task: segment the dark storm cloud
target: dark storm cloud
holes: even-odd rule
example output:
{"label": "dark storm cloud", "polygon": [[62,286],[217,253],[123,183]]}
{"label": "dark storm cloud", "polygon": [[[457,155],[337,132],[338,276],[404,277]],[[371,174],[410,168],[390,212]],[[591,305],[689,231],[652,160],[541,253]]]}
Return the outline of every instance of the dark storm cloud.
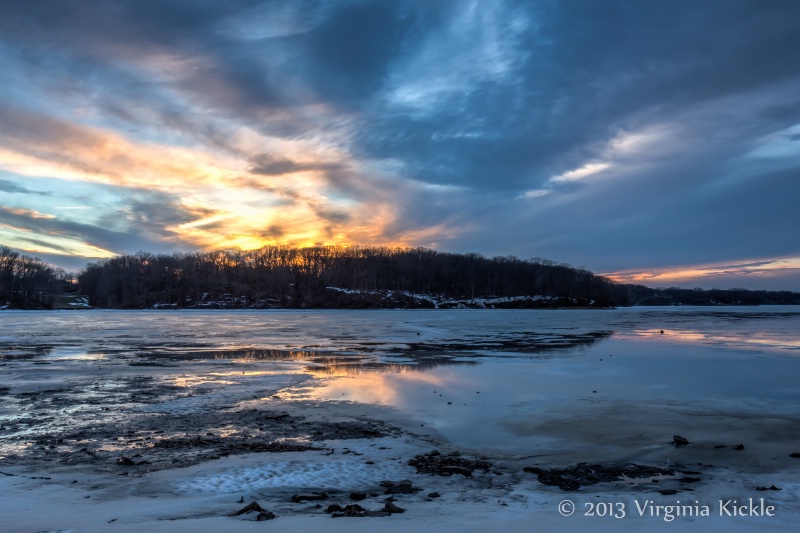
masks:
{"label": "dark storm cloud", "polygon": [[208,39],[216,23],[223,18],[259,3],[257,0],[233,0],[222,2],[211,0],[195,0],[188,2],[181,0],[133,0],[70,2],[59,0],[39,0],[33,3],[26,0],[7,0],[0,4],[0,25],[4,36],[13,36],[15,41],[51,49],[56,43],[90,55],[101,56],[105,53],[121,53],[126,50],[129,55],[138,55],[135,46],[141,46],[146,51],[157,47],[176,48],[196,46]]}
{"label": "dark storm cloud", "polygon": [[[177,83],[186,90],[196,92],[207,104],[244,112],[256,108],[270,109],[303,97],[336,103],[343,101],[359,102],[364,122],[358,133],[358,147],[365,155],[402,158],[413,172],[437,182],[453,182],[502,187],[523,187],[571,164],[570,159],[592,151],[585,145],[609,137],[611,127],[624,127],[641,112],[669,113],[671,107],[779,82],[799,71],[800,55],[785,53],[800,46],[794,22],[800,14],[797,2],[672,2],[631,2],[495,3],[503,16],[528,20],[528,27],[512,41],[496,35],[489,44],[506,50],[514,76],[501,83],[493,75],[459,84],[434,106],[421,113],[402,112],[378,98],[388,89],[392,67],[439,46],[441,56],[458,58],[464,39],[490,39],[478,33],[434,40],[469,2],[440,2],[433,8],[422,2],[370,2],[308,3],[309,16],[319,21],[298,34],[244,42],[219,31],[219,21],[255,6],[260,2],[96,2],[93,10],[72,2],[8,2],[0,8],[5,31],[35,47],[38,42],[58,42],[87,55],[113,61],[154,49],[200,55],[209,60]],[[286,79],[297,79],[314,94],[289,96],[281,89]],[[260,60],[273,54],[292,58],[272,73]],[[447,73],[455,65],[443,61],[438,70]],[[494,6],[482,2],[475,9],[479,12]],[[415,76],[413,65],[405,73]]]}
{"label": "dark storm cloud", "polygon": [[381,89],[394,57],[402,51],[402,45],[414,22],[414,18],[401,8],[402,3],[386,2],[342,2],[339,8],[333,9],[317,28],[291,39],[292,44],[302,50],[305,64],[301,67],[304,75],[308,76],[319,95],[326,99],[360,107]]}
{"label": "dark storm cloud", "polygon": [[352,218],[349,213],[342,209],[336,209],[320,207],[314,207],[313,212],[321,219],[330,222],[341,224],[349,222]]}
{"label": "dark storm cloud", "polygon": [[[417,114],[385,114],[377,128],[363,128],[359,141],[364,154],[401,159],[411,174],[434,182],[462,184],[486,191],[555,188],[567,197],[555,195],[515,207],[500,198],[492,209],[476,203],[472,212],[477,226],[491,230],[468,233],[450,242],[460,250],[479,249],[499,254],[511,251],[525,257],[541,254],[582,264],[589,259],[595,269],[609,268],[612,263],[675,265],[762,255],[798,254],[800,245],[788,235],[799,219],[790,199],[800,197],[797,161],[742,160],[739,156],[753,149],[762,137],[800,123],[798,104],[800,57],[786,51],[800,48],[800,33],[794,31],[800,5],[793,3],[724,2],[687,5],[651,2],[574,2],[555,4],[529,15],[538,22],[521,48],[530,52],[516,67],[521,76],[517,84],[476,84],[468,96],[459,96],[452,107],[446,102]],[[619,180],[609,184],[548,184],[553,176],[607,156],[614,139],[623,133],[675,121],[681,126],[654,146],[644,160],[609,166]],[[745,180],[725,179],[749,166],[753,171]],[[465,135],[474,123],[487,124],[472,135]],[[525,239],[503,238],[516,232]]]}
{"label": "dark storm cloud", "polygon": [[128,226],[152,237],[157,236],[159,241],[174,241],[177,245],[177,240],[173,228],[178,225],[193,222],[217,214],[215,210],[204,208],[190,208],[180,205],[180,200],[174,195],[167,194],[150,191],[141,191],[137,193],[129,193],[127,198],[121,202],[115,213],[107,216],[109,223],[116,217],[122,217]]}
{"label": "dark storm cloud", "polygon": [[[800,9],[796,2],[706,2],[585,2],[527,4],[522,13],[509,9],[507,14],[528,17],[532,25],[517,42],[498,41],[516,60],[513,66],[516,83],[497,83],[492,79],[455,88],[447,99],[417,115],[387,108],[360,132],[359,144],[365,155],[401,158],[416,174],[425,173],[432,181],[471,184],[488,188],[521,188],[539,183],[596,153],[596,144],[609,140],[619,129],[635,127],[639,121],[667,118],[682,107],[791,80],[800,72],[800,55],[786,52],[800,48],[800,32],[795,31]],[[444,73],[452,66],[442,63]]]}
{"label": "dark storm cloud", "polygon": [[[222,32],[219,24],[227,18],[261,3],[253,1],[218,2],[154,1],[131,1],[78,3],[45,0],[35,3],[10,1],[0,4],[0,30],[16,60],[30,68],[48,69],[49,73],[34,80],[50,87],[51,92],[77,96],[91,92],[94,104],[122,122],[152,127],[156,121],[180,132],[230,149],[225,137],[231,133],[197,118],[199,110],[243,117],[257,121],[293,100],[284,94],[286,77],[270,71],[263,59],[282,53],[280,43],[264,46]],[[285,134],[297,132],[290,121],[279,118],[262,126]],[[170,87],[188,97],[188,101],[163,90]]]}
{"label": "dark storm cloud", "polygon": [[72,253],[72,251],[69,247],[56,244],[40,239],[33,237],[27,237],[22,240],[29,245],[32,245],[36,247],[48,248],[57,251],[64,255],[68,255]]}
{"label": "dark storm cloud", "polygon": [[343,166],[337,163],[299,162],[286,158],[278,157],[268,154],[259,154],[251,159],[251,166],[248,170],[254,174],[259,174],[269,176],[277,176],[302,171],[322,171],[331,172],[343,170]]}
{"label": "dark storm cloud", "polygon": [[[296,135],[320,126],[316,121],[304,122],[290,112],[294,106],[323,102],[363,108],[380,88],[393,57],[399,53],[413,18],[403,3],[377,2],[283,2],[240,1],[236,2],[134,1],[75,3],[45,0],[34,3],[13,0],[0,4],[0,31],[19,63],[50,71],[43,81],[54,86],[52,90],[77,94],[91,90],[95,104],[125,122],[141,123],[141,108],[133,111],[125,104],[131,102],[151,108],[150,125],[154,119],[196,136],[206,135],[218,144],[231,148],[224,140],[229,132],[216,129],[194,116],[198,109],[248,121],[252,127],[282,135]],[[263,37],[247,35],[249,30],[240,28],[249,21],[256,31],[275,22],[275,27]],[[189,102],[173,99],[162,88],[170,87],[191,98]],[[166,69],[166,79],[154,80],[146,69]],[[289,22],[276,16],[289,11]],[[176,65],[158,63],[175,59]]]}

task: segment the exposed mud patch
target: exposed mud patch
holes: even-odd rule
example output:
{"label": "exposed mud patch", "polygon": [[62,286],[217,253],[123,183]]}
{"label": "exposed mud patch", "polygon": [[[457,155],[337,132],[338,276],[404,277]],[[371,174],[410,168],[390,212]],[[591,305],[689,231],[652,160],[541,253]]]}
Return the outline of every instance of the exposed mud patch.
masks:
{"label": "exposed mud patch", "polygon": [[252,408],[253,390],[212,376],[171,377],[134,375],[110,378],[70,380],[58,385],[18,391],[11,387],[2,388],[5,409],[0,414],[0,463],[5,464],[34,465],[44,462],[73,465],[90,463],[94,470],[134,474],[178,466],[185,466],[237,453],[296,451],[322,449],[324,440],[373,438],[394,434],[400,431],[378,420],[363,419],[328,421],[311,420],[275,409]]}
{"label": "exposed mud patch", "polygon": [[[651,478],[658,484],[658,478],[675,476],[676,470],[646,465],[630,464],[619,466],[613,466],[581,463],[571,467],[546,469],[537,467],[525,467],[523,471],[537,474],[539,482],[545,485],[556,486],[565,491],[576,491],[585,486],[606,483],[617,482],[626,478],[633,479]],[[685,481],[689,478],[681,478],[679,482],[696,482],[701,478],[690,478],[694,481]]]}

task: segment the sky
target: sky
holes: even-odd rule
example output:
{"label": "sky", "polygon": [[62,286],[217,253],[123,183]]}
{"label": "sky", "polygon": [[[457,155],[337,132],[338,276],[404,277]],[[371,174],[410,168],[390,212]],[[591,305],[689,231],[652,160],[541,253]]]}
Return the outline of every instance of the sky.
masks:
{"label": "sky", "polygon": [[69,270],[118,254],[258,248],[265,245],[311,246],[327,244],[428,247],[447,252],[548,259],[584,268],[626,282],[663,286],[800,290],[800,3],[795,0],[452,0],[101,0],[3,0],[0,4],[0,243]]}

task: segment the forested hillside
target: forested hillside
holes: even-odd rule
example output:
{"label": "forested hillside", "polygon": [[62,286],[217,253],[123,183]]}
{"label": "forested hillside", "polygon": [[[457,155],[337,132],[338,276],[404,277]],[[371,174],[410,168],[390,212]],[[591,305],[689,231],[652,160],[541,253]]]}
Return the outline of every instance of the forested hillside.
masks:
{"label": "forested hillside", "polygon": [[784,291],[712,290],[670,288],[654,289],[639,285],[620,284],[581,268],[540,259],[523,260],[515,257],[487,258],[478,254],[454,254],[419,248],[404,248],[327,246],[296,249],[282,246],[269,246],[256,250],[164,254],[136,253],[93,262],[74,275],[0,245],[0,307],[27,308],[49,308],[58,294],[77,293],[87,295],[92,306],[115,308],[337,308],[428,307],[599,307],[639,305],[723,305],[800,304],[800,293]]}
{"label": "forested hillside", "polygon": [[[613,282],[584,270],[543,260],[524,261],[516,258],[500,257],[489,259],[476,254],[450,254],[420,248],[412,249],[326,246],[299,249],[277,246],[270,246],[251,251],[225,251],[164,255],[141,253],[131,256],[121,256],[90,264],[78,275],[80,292],[88,294],[93,305],[113,307],[142,307],[162,303],[184,306],[200,306],[219,301],[258,307],[315,307],[388,306],[393,302],[399,307],[426,305],[424,301],[409,295],[431,295],[460,299],[512,296],[541,296],[567,299],[576,305],[613,306]],[[379,304],[375,298],[364,297],[388,292],[395,293],[395,298]]]}

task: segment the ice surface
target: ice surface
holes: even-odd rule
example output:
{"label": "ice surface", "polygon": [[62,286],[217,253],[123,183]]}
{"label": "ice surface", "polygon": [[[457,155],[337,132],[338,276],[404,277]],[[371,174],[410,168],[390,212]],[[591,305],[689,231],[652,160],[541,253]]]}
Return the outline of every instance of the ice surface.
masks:
{"label": "ice surface", "polygon": [[[5,311],[0,312],[0,442],[24,437],[105,418],[104,404],[167,416],[233,406],[288,408],[294,404],[322,419],[345,412],[364,413],[404,427],[417,444],[375,455],[373,466],[365,463],[374,449],[362,442],[358,455],[342,453],[341,443],[326,443],[338,451],[330,457],[319,451],[234,458],[132,478],[91,481],[96,492],[71,484],[73,477],[44,482],[18,477],[0,478],[0,494],[18,531],[51,530],[104,531],[112,518],[116,530],[195,531],[194,521],[222,530],[239,494],[265,498],[274,494],[280,514],[296,516],[282,530],[317,530],[321,527],[284,502],[291,490],[363,490],[381,480],[414,477],[406,463],[411,454],[434,447],[484,455],[500,464],[516,464],[515,472],[458,486],[446,479],[426,479],[424,487],[444,493],[439,501],[413,500],[413,512],[380,524],[386,531],[489,530],[594,530],[793,531],[800,514],[800,461],[788,455],[800,451],[800,389],[800,308],[640,308],[605,310],[209,311],[88,311],[58,313]],[[664,497],[653,490],[607,485],[568,495],[521,473],[520,465],[560,466],[583,462],[637,462],[702,470],[704,479],[690,491]],[[687,498],[714,505],[720,498],[766,497],[780,510],[776,519],[680,519],[672,523],[646,517],[628,517],[625,522],[597,522],[579,515],[566,522],[554,509],[567,496],[581,506],[599,496],[633,505],[636,498],[668,505]],[[169,382],[171,392],[136,405],[113,403],[121,390],[139,382],[142,396],[154,382]],[[85,397],[98,403],[81,418],[67,402]],[[57,511],[59,522],[40,515],[36,507],[41,500]],[[32,397],[43,398],[53,411],[32,412]],[[692,444],[677,449],[671,442],[673,433],[685,436]],[[338,525],[329,519],[322,524],[333,531],[373,526]],[[130,506],[131,493],[147,504]],[[781,491],[755,491],[775,484]],[[2,471],[21,475],[21,471],[3,466]]]}
{"label": "ice surface", "polygon": [[[639,437],[642,449],[656,448],[676,431],[693,432],[695,439],[710,440],[715,433],[735,438],[744,418],[753,420],[743,438],[775,442],[800,437],[796,406],[800,401],[796,378],[800,373],[800,310],[793,307],[717,308],[634,308],[603,310],[190,311],[116,311],[94,310],[68,313],[4,311],[0,316],[0,360],[6,359],[10,393],[58,388],[47,376],[124,371],[120,365],[165,364],[188,393],[143,407],[144,411],[178,414],[197,409],[217,409],[244,400],[257,388],[259,398],[274,396],[287,401],[346,401],[392,407],[439,436],[476,452],[527,455],[546,452],[560,441],[580,450],[587,446],[625,448]],[[51,363],[50,373],[32,371],[31,363]],[[616,432],[606,431],[598,421],[615,419]]]}

